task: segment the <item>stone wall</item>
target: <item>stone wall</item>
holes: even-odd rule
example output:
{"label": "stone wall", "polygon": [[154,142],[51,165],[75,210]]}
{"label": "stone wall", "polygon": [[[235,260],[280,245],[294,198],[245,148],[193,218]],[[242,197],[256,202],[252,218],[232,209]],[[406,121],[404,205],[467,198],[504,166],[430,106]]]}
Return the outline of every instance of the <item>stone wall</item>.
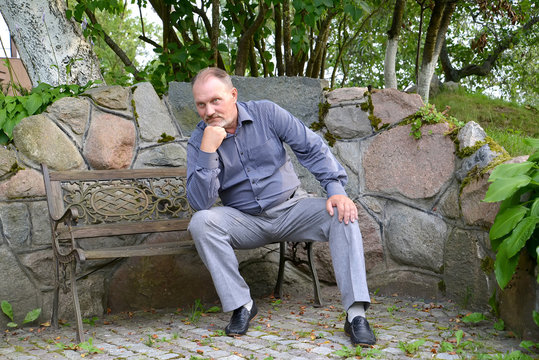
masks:
{"label": "stone wall", "polygon": [[[447,296],[468,306],[484,307],[495,288],[492,266],[494,255],[490,249],[487,231],[497,211],[497,205],[480,202],[487,188],[486,177],[466,179],[469,170],[485,167],[499,154],[487,144],[464,159],[458,158],[456,144],[447,134],[449,128],[446,123],[422,127],[423,137],[418,141],[410,136],[410,126],[401,122],[423,105],[419,96],[388,89],[373,92],[370,97],[364,88],[345,88],[326,93],[322,89],[325,84],[313,79],[284,77],[265,79],[233,77],[241,100],[268,98],[289,110],[308,125],[318,125],[321,136],[328,132],[337,139],[332,149],[348,171],[349,181],[346,190],[360,210],[360,225],[363,234],[370,290],[426,298]],[[0,300],[9,300],[19,318],[35,306],[43,309],[42,321],[49,317],[52,298],[52,258],[50,229],[39,163],[44,162],[54,170],[128,168],[147,168],[163,166],[184,166],[186,162],[186,142],[198,120],[188,83],[171,83],[169,93],[161,99],[149,83],[141,83],[127,89],[117,86],[94,88],[78,98],[64,98],[51,105],[45,113],[24,119],[14,130],[14,144],[0,150]],[[192,305],[196,298],[208,304],[217,301],[210,277],[196,254],[161,258],[138,258],[108,262],[90,262],[83,266],[80,291],[83,316],[100,315],[108,308],[117,311],[156,307],[183,307]],[[256,295],[269,294],[273,287],[277,271],[275,247],[238,252],[241,268]],[[285,292],[311,291],[308,279],[299,269],[289,268],[286,273]],[[327,244],[316,244],[317,264],[322,281],[334,282]],[[484,139],[485,133],[471,122],[457,135],[461,149]],[[305,189],[313,193],[323,195],[318,182],[293,159]],[[62,318],[72,318],[70,294],[62,295]],[[132,241],[156,241],[169,236],[182,237],[188,234],[158,234],[148,237],[137,237]],[[0,317],[1,328],[8,320]],[[373,119],[381,122],[375,127],[371,124]],[[319,113],[325,114],[320,123]]]}

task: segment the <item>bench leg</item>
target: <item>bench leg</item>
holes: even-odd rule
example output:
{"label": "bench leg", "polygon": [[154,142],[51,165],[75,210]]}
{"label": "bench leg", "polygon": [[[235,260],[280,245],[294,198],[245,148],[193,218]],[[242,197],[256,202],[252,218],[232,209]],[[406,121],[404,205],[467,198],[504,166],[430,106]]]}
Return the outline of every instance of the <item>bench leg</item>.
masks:
{"label": "bench leg", "polygon": [[315,307],[322,307],[323,305],[320,294],[320,286],[318,278],[316,269],[314,263],[313,253],[312,249],[313,245],[313,242],[308,242],[307,245],[308,264],[311,272],[311,275],[314,289]]}
{"label": "bench leg", "polygon": [[77,341],[80,343],[84,341],[83,327],[82,323],[82,319],[79,300],[78,295],[76,283],[75,270],[76,266],[76,262],[72,262],[70,265],[70,270],[71,290],[73,297],[73,304],[75,312],[76,319],[77,325]]}
{"label": "bench leg", "polygon": [[60,267],[58,259],[55,253],[53,257],[55,275],[54,282],[53,303],[51,319],[51,323],[54,328],[58,328],[59,326],[58,315],[59,299],[60,281],[60,277],[59,273],[60,271],[59,267]]}
{"label": "bench leg", "polygon": [[[314,293],[315,307],[322,307],[323,305],[321,298],[320,284],[318,278],[316,269],[314,263],[314,256],[312,248],[313,246],[313,242],[306,242],[308,261],[307,261],[311,274],[311,278],[313,282]],[[295,261],[291,259],[286,257],[286,248],[287,242],[280,242],[280,250],[279,267],[277,281],[274,291],[275,298],[282,298],[283,293],[282,286],[283,288],[284,274],[285,262],[288,260]]]}
{"label": "bench leg", "polygon": [[280,250],[279,267],[277,281],[274,291],[274,294],[275,298],[281,299],[282,297],[282,289],[284,277],[284,270],[286,259],[285,254],[286,256],[286,242],[282,242],[278,245],[280,245]]}

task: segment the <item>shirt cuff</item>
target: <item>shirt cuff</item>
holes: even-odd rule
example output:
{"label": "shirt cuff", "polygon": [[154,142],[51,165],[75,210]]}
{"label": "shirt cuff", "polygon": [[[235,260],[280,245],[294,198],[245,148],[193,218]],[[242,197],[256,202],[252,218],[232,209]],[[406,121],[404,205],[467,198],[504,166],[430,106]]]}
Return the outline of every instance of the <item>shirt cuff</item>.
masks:
{"label": "shirt cuff", "polygon": [[219,167],[219,157],[217,153],[217,152],[210,153],[199,150],[197,161],[197,165],[201,167],[201,168],[210,169],[215,169]]}
{"label": "shirt cuff", "polygon": [[331,182],[326,185],[326,190],[328,197],[328,198],[334,195],[343,195],[347,196],[346,192],[344,188],[340,182]]}

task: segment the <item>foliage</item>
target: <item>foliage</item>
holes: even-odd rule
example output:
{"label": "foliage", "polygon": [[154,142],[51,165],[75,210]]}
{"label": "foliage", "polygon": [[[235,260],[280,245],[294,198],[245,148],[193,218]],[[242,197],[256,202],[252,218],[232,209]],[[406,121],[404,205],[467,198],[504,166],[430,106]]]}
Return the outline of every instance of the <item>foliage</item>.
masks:
{"label": "foliage", "polygon": [[[133,17],[130,10],[126,8],[122,12],[115,14],[104,11],[96,11],[96,18],[103,29],[118,45],[132,61],[135,68],[140,68],[143,64],[139,63],[139,57],[143,62],[145,57],[155,57],[155,54],[148,54],[145,48],[145,44],[137,39],[139,22],[137,18]],[[106,83],[111,84],[124,86],[129,85],[133,82],[132,68],[128,68],[110,48],[102,38],[98,36],[94,42],[94,50],[100,61],[101,72]],[[145,33],[151,37],[156,37],[161,28],[153,23],[145,24]]]}
{"label": "foliage", "polygon": [[66,85],[61,85],[53,87],[45,83],[40,83],[37,87],[33,88],[29,95],[13,96],[6,96],[0,93],[0,144],[5,144],[12,140],[12,133],[13,129],[23,118],[41,113],[51,104],[55,101],[68,96],[76,96],[81,94],[94,83],[89,81],[84,87],[76,84]]}
{"label": "foliage", "polygon": [[539,253],[539,233],[538,229],[539,219],[539,139],[529,139],[523,140],[534,148],[535,152],[525,162],[513,164],[501,164],[494,169],[488,180],[490,184],[484,199],[485,202],[501,202],[500,209],[490,230],[489,235],[492,247],[496,254],[496,258],[494,266],[496,278],[501,289],[505,288],[515,272],[521,250],[527,248],[529,255],[537,261]]}
{"label": "foliage", "polygon": [[341,349],[334,352],[334,355],[346,358],[356,357],[361,358],[368,358],[382,354],[382,352],[375,348],[364,348],[360,346],[352,347],[348,347],[343,345]]}
{"label": "foliage", "polygon": [[188,318],[188,322],[196,324],[200,318],[202,316],[207,313],[215,313],[221,311],[221,310],[218,306],[214,306],[207,309],[204,307],[200,300],[201,299],[196,299],[194,304],[195,305],[191,307]]}
{"label": "foliage", "polygon": [[88,341],[83,342],[76,344],[72,343],[66,344],[59,342],[55,343],[55,344],[59,349],[64,350],[83,350],[90,354],[104,353],[103,352],[103,351],[93,345],[93,338],[89,338]]}
{"label": "foliage", "polygon": [[399,341],[398,347],[408,355],[410,356],[416,353],[419,349],[426,341],[425,339],[421,339],[411,342],[409,342]]}
{"label": "foliage", "polygon": [[485,315],[483,313],[475,312],[465,316],[462,320],[465,323],[477,323],[486,319]]}
{"label": "foliage", "polygon": [[[7,301],[3,300],[0,304],[2,311],[2,312],[12,321],[7,324],[8,327],[12,327],[13,328],[18,326],[18,324],[14,322],[14,315],[12,305]],[[26,315],[22,323],[23,324],[29,323],[35,321],[39,316],[41,312],[41,308],[36,308],[36,309],[29,311]]]}
{"label": "foliage", "polygon": [[427,104],[419,109],[415,114],[408,118],[406,122],[411,124],[411,130],[410,135],[419,140],[422,136],[421,127],[428,124],[435,124],[445,122],[449,124],[451,128],[458,128],[463,127],[464,123],[451,116],[448,116],[447,113],[450,109],[447,109],[442,112],[437,111],[433,104]]}
{"label": "foliage", "polygon": [[532,147],[527,145],[522,141],[522,137],[526,137],[539,138],[539,128],[537,125],[538,109],[530,106],[526,106],[500,99],[493,99],[480,93],[467,91],[461,87],[455,91],[446,90],[441,92],[436,96],[430,99],[430,103],[434,104],[439,111],[450,108],[448,114],[466,123],[470,121],[474,121],[480,125],[493,140],[507,150],[511,156],[516,156],[525,155],[531,153]]}

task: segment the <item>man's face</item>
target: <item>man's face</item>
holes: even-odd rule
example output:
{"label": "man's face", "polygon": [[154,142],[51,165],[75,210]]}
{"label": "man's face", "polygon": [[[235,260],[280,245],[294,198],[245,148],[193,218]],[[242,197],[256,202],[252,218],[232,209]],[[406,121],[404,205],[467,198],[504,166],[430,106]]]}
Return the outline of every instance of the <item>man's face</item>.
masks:
{"label": "man's face", "polygon": [[219,126],[234,132],[237,124],[237,110],[236,106],[237,94],[237,89],[228,86],[219,79],[213,76],[200,79],[195,82],[192,89],[195,103],[198,113],[204,122],[209,126]]}

